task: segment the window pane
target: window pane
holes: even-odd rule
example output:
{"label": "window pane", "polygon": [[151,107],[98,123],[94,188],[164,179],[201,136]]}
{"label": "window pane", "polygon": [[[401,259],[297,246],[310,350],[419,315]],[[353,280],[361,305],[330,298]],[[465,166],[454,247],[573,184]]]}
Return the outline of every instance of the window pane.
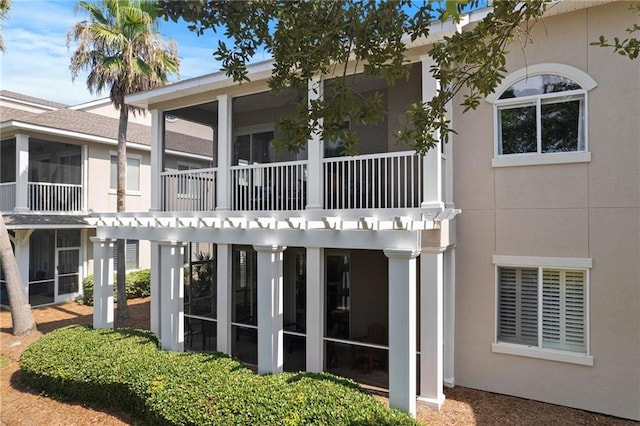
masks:
{"label": "window pane", "polygon": [[81,245],[80,238],[80,230],[57,230],[57,247],[78,247]]}
{"label": "window pane", "polygon": [[137,158],[127,158],[127,169],[126,184],[127,190],[136,191],[140,191],[140,182],[139,178],[140,174],[140,160]]}
{"label": "window pane", "polygon": [[499,99],[506,99],[527,96],[538,95],[573,90],[578,90],[582,88],[579,85],[571,80],[561,76],[555,75],[539,75],[535,76],[531,76],[523,79],[514,84],[501,95]]}
{"label": "window pane", "polygon": [[542,138],[542,153],[576,151],[581,150],[584,144],[579,142],[582,136],[580,131],[581,119],[582,100],[573,100],[568,102],[542,103],[541,108]]}
{"label": "window pane", "polygon": [[498,337],[499,341],[537,346],[538,342],[538,271],[534,268],[509,268],[499,267],[498,272],[499,281],[498,296]]}
{"label": "window pane", "polygon": [[251,161],[251,135],[241,135],[236,138],[234,145],[234,156],[233,163],[238,165],[243,164],[249,164]]}
{"label": "window pane", "polygon": [[112,155],[110,158],[110,189],[116,190],[117,188],[117,157]]}
{"label": "window pane", "polygon": [[499,154],[509,154],[537,152],[536,117],[536,109],[535,105],[512,108],[505,108],[499,109],[500,149]]}
{"label": "window pane", "polygon": [[543,310],[542,314],[543,326],[542,343],[545,348],[557,349],[578,352],[586,352],[585,307],[585,271],[557,270],[543,270]]}
{"label": "window pane", "polygon": [[274,132],[272,131],[267,132],[257,133],[252,135],[252,162],[257,163],[270,163],[274,161],[274,153],[272,148],[271,143],[274,137]]}

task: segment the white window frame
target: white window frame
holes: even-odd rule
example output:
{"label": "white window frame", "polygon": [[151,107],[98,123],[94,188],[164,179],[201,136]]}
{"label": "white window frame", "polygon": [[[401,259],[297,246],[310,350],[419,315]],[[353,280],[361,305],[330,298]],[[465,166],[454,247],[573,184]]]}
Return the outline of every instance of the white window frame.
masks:
{"label": "white window frame", "polygon": [[[140,269],[140,241],[135,239],[125,239],[125,269],[128,273],[128,271],[134,271]],[[127,255],[128,249],[131,245],[135,245],[135,267],[131,268],[128,267]],[[113,250],[114,270],[118,269],[116,264],[117,258],[117,245],[114,244]]]}
{"label": "white window frame", "polygon": [[[136,190],[132,190],[128,188],[128,182],[127,175],[125,172],[125,195],[141,196],[142,194],[141,187],[142,189],[142,155],[138,154],[133,154],[127,153],[127,160],[132,159],[139,161],[138,174],[138,181],[140,189]],[[117,151],[110,151],[109,154],[109,194],[117,194],[117,188],[111,188],[111,161],[114,156],[117,162]],[[117,182],[117,176],[116,179]]]}
{"label": "white window frame", "polygon": [[[593,357],[590,352],[590,325],[589,292],[590,285],[589,280],[589,273],[592,266],[592,258],[567,258],[551,257],[517,256],[493,255],[495,270],[494,298],[495,302],[494,319],[494,341],[492,345],[492,352],[575,364],[590,366],[594,365]],[[541,325],[542,298],[541,289],[542,272],[544,269],[567,270],[580,270],[585,272],[585,296],[584,300],[585,316],[585,353],[581,353],[555,349],[542,348],[541,341],[542,330]],[[538,307],[538,346],[531,346],[523,344],[498,342],[499,322],[499,276],[498,267],[529,268],[538,268],[538,296],[539,300]]]}
{"label": "white window frame", "polygon": [[[493,93],[486,97],[486,101],[493,104],[494,114],[494,157],[492,161],[492,167],[506,167],[551,164],[582,163],[591,161],[591,153],[589,152],[588,133],[588,92],[598,85],[587,73],[568,65],[553,63],[542,63],[533,65],[517,70],[506,77]],[[582,119],[584,150],[568,152],[546,153],[541,153],[540,128],[540,101],[549,98],[562,98],[570,95],[584,97],[584,113]],[[527,104],[536,105],[538,121],[536,126],[538,134],[537,152],[501,155],[500,148],[499,107],[523,105]],[[545,74],[556,75],[570,79],[580,85],[583,89],[564,92],[500,100],[499,96],[514,84],[525,78]]]}

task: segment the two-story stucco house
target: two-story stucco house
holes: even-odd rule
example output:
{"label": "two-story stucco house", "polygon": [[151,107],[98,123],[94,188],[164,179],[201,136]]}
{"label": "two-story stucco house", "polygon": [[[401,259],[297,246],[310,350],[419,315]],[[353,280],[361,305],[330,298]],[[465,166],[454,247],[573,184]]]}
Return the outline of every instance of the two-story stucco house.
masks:
{"label": "two-story stucco house", "polygon": [[[255,64],[248,69],[251,82],[238,85],[219,72],[127,97],[129,103],[149,109],[152,119],[150,212],[99,216],[93,245],[97,280],[94,326],[109,327],[113,324],[111,279],[113,238],[126,238],[151,241],[152,292],[151,323],[166,350],[216,349],[256,365],[261,374],[288,370],[327,371],[389,390],[391,406],[415,413],[416,401],[438,407],[444,402],[443,386],[460,385],[640,420],[640,119],[640,64],[590,44],[601,35],[617,35],[638,21],[626,2],[560,2],[554,2],[532,33],[532,42],[524,52],[515,43],[507,60],[508,74],[500,86],[474,111],[464,114],[454,101],[449,114],[457,133],[451,142],[420,156],[395,142],[394,135],[411,103],[430,99],[439,86],[430,73],[429,40],[408,43],[409,80],[388,88],[383,82],[359,75],[352,82],[364,94],[383,93],[387,111],[385,120],[374,127],[348,123],[360,136],[360,155],[341,157],[340,141],[324,141],[315,135],[301,154],[275,153],[271,145],[278,117],[294,108],[295,93],[270,93],[266,84],[272,63]],[[174,171],[170,160],[166,116],[202,124],[215,130],[207,145],[213,167]],[[329,75],[309,82],[310,96],[319,96],[340,77]],[[436,37],[473,26],[485,11],[476,11],[462,27],[442,26]]]}
{"label": "two-story stucco house", "polygon": [[[92,247],[89,238],[95,235],[95,228],[84,219],[93,213],[116,211],[116,155],[118,122],[117,113],[108,99],[70,107],[60,104],[7,91],[0,91],[0,210],[9,230],[29,303],[34,306],[63,302],[82,296],[82,279],[92,272]],[[149,116],[132,116],[128,135],[126,208],[133,211],[146,211],[150,205],[150,135]],[[203,139],[178,131],[170,133],[169,139],[176,148],[169,156],[177,170],[181,164],[210,166],[210,159],[200,154]],[[149,242],[127,239],[127,269],[145,268],[150,266]],[[1,304],[9,304],[3,287]]]}

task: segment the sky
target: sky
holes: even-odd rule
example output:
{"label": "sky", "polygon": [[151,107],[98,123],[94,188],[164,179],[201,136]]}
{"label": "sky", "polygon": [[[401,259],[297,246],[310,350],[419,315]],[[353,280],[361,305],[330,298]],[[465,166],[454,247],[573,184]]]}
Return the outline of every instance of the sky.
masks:
{"label": "sky", "polygon": [[[66,48],[66,32],[77,22],[85,18],[84,14],[74,15],[75,0],[13,0],[7,20],[1,23],[6,50],[4,54],[0,53],[0,89],[7,90],[70,105],[75,105],[106,97],[108,93],[92,95],[86,87],[86,75],[79,75],[73,83],[69,67],[73,46]],[[212,32],[200,37],[188,30],[185,23],[166,23],[161,19],[160,33],[175,40],[178,44],[178,51],[181,59],[180,76],[181,80],[218,71],[220,67],[212,55],[217,43],[216,35]],[[254,58],[260,60],[265,58]]]}

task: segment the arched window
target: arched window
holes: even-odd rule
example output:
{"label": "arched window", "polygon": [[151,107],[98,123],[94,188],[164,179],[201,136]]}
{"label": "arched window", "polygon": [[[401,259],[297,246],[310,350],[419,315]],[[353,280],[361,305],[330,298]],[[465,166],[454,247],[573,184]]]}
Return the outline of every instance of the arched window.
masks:
{"label": "arched window", "polygon": [[[556,156],[567,160],[567,154],[587,154],[587,93],[596,83],[585,74],[575,68],[553,64],[546,64],[519,71],[507,77],[495,94],[487,98],[495,107],[496,160],[504,159],[508,163],[495,165],[515,165],[510,160],[520,157],[525,160],[522,164],[548,163],[542,158],[556,154],[565,154]],[[552,72],[555,66],[561,72]],[[582,161],[589,161],[582,156]]]}

